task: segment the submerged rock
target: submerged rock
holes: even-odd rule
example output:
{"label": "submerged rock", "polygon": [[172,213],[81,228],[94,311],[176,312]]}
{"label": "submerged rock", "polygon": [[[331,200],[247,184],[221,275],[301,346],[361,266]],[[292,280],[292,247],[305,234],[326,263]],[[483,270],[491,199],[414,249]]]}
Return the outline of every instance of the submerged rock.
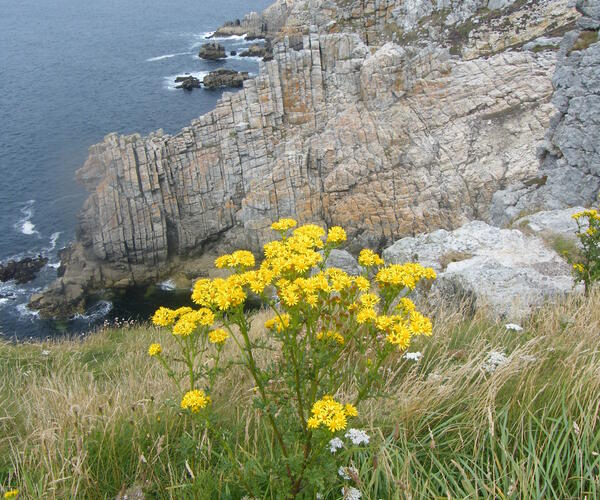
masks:
{"label": "submerged rock", "polygon": [[200,88],[201,84],[199,79],[191,75],[184,76],[180,76],[175,79],[175,83],[180,83],[175,87],[180,88],[186,90],[191,90],[195,88]]}
{"label": "submerged rock", "polygon": [[206,88],[231,87],[242,87],[245,80],[249,79],[249,75],[248,72],[239,72],[232,70],[221,68],[206,75],[203,80],[203,83]]}
{"label": "submerged rock", "polygon": [[198,56],[203,59],[210,60],[218,60],[226,58],[226,54],[224,46],[216,42],[210,42],[201,46]]}
{"label": "submerged rock", "polygon": [[40,256],[33,258],[28,257],[20,260],[19,261],[11,260],[4,264],[0,264],[0,281],[5,282],[5,281],[14,280],[19,284],[23,284],[33,280],[41,269],[47,264],[48,258]]}

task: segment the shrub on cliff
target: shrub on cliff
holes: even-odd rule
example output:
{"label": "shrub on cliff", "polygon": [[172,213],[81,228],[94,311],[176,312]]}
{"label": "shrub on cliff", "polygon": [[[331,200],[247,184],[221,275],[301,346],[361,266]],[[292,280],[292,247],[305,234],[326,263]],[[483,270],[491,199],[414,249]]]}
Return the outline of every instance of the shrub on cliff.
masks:
{"label": "shrub on cliff", "polygon": [[[269,457],[249,459],[230,450],[230,469],[246,494],[260,495],[267,486],[290,497],[311,497],[332,487],[335,481],[344,498],[360,498],[361,477],[354,464],[371,440],[365,431],[358,428],[358,406],[368,398],[383,397],[392,385],[386,373],[390,362],[402,356],[414,337],[433,333],[431,321],[420,313],[407,295],[423,279],[436,278],[433,270],[414,263],[386,266],[378,255],[365,248],[358,257],[364,273],[354,278],[338,268],[324,268],[331,251],[347,239],[341,227],[331,227],[327,233],[320,227],[311,224],[296,228],[296,220],[283,219],[271,225],[280,238],[264,245],[264,260],[256,268],[254,254],[241,250],[218,258],[214,265],[232,272],[227,278],[199,279],[194,286],[192,299],[200,308],[158,309],[153,318],[154,324],[169,328],[177,349],[166,352],[158,342],[149,347],[148,354],[158,359],[182,395],[180,407],[190,413],[190,423],[217,440],[224,431],[211,410],[211,394],[215,381],[233,364],[242,365],[255,382],[254,406],[268,426],[273,447]],[[250,338],[252,317],[243,310],[249,294],[257,294],[273,313],[260,338]],[[223,347],[226,342],[233,342],[238,350],[223,366]],[[265,352],[272,353],[271,363],[263,365],[258,361]]]}
{"label": "shrub on cliff", "polygon": [[576,261],[572,262],[575,276],[578,281],[584,281],[586,294],[588,294],[592,284],[600,280],[600,212],[596,209],[591,208],[575,214],[573,216],[577,223],[578,228],[576,234],[581,244],[581,249],[579,257]]}

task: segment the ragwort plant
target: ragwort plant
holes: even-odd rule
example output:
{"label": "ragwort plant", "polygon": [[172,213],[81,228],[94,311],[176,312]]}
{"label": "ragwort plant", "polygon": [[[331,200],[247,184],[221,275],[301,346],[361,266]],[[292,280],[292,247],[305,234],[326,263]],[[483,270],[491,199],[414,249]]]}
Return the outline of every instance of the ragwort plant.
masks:
{"label": "ragwort plant", "polygon": [[[238,479],[250,495],[259,494],[269,486],[281,496],[314,498],[319,492],[341,492],[345,498],[360,498],[360,479],[352,461],[355,453],[369,444],[369,437],[363,430],[348,427],[357,417],[359,404],[366,399],[382,395],[384,365],[402,355],[415,335],[432,335],[432,322],[416,310],[415,304],[406,296],[423,279],[435,279],[435,271],[415,263],[386,265],[376,252],[366,249],[358,255],[363,275],[353,277],[339,268],[326,268],[325,264],[332,250],[347,240],[342,227],[332,227],[326,232],[316,224],[297,227],[294,219],[281,219],[270,226],[280,237],[264,245],[264,258],[258,267],[252,252],[241,250],[216,258],[215,267],[231,271],[227,278],[199,279],[193,287],[192,300],[200,308],[158,309],[152,319],[155,324],[170,328],[179,351],[165,354],[160,344],[152,344],[147,352],[161,363],[182,393],[181,408],[197,417],[218,440],[221,435],[211,422],[211,389],[220,372],[221,355],[224,342],[235,342],[238,359],[233,361],[244,366],[255,383],[254,405],[269,424],[277,450],[277,460],[258,465]],[[249,335],[252,318],[243,308],[250,294],[258,295],[274,315],[266,322],[264,337],[253,340]],[[274,362],[263,368],[257,361],[257,353],[263,349],[275,350]],[[343,386],[351,396],[340,399]],[[352,370],[341,370],[343,365],[352,366]]]}
{"label": "ragwort plant", "polygon": [[581,250],[579,258],[577,262],[572,262],[573,266],[573,271],[577,280],[584,282],[586,295],[588,294],[592,284],[600,280],[600,212],[596,209],[591,208],[577,213],[572,216],[577,223],[578,228],[576,234],[581,244]]}

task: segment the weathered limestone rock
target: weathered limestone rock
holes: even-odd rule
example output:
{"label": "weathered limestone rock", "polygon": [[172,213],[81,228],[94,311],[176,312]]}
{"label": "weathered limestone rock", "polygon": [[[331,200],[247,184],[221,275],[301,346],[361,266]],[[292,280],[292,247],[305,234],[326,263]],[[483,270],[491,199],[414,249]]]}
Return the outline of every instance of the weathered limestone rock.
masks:
{"label": "weathered limestone rock", "polygon": [[553,250],[547,247],[541,238],[526,235],[518,230],[499,229],[480,221],[473,221],[454,231],[439,230],[412,238],[401,239],[382,253],[386,262],[399,263],[416,260],[424,265],[433,267],[438,273],[433,292],[448,296],[464,296],[472,299],[476,307],[488,307],[497,316],[514,320],[531,312],[531,307],[541,305],[544,301],[571,292],[575,285],[568,264]]}
{"label": "weathered limestone rock", "polygon": [[232,70],[222,68],[211,72],[203,78],[203,83],[204,87],[208,88],[231,87],[243,87],[243,82],[249,79],[249,74],[246,72],[239,72]]}
{"label": "weathered limestone rock", "polygon": [[537,212],[523,217],[514,222],[513,227],[528,231],[541,236],[559,236],[566,239],[577,241],[576,232],[578,227],[576,221],[571,217],[576,213],[583,211],[585,207],[574,207],[572,208]]}
{"label": "weathered limestone rock", "polygon": [[224,46],[216,42],[210,42],[201,46],[199,52],[198,56],[203,59],[210,60],[218,60],[226,58],[226,54]]}

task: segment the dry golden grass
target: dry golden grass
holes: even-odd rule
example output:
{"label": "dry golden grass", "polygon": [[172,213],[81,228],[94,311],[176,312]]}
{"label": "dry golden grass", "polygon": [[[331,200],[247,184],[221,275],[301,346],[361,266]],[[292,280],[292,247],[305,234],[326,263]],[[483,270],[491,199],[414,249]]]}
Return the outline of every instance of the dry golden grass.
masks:
{"label": "dry golden grass", "polygon": [[[591,491],[586,473],[599,475],[592,453],[600,442],[598,427],[598,395],[600,391],[600,295],[597,291],[587,298],[573,296],[541,310],[523,324],[524,332],[512,331],[481,313],[470,319],[463,308],[447,306],[434,311],[434,334],[430,339],[419,338],[410,350],[424,353],[419,363],[398,357],[385,374],[386,384],[392,398],[367,400],[359,406],[360,420],[383,444],[360,467],[368,479],[363,487],[382,498],[414,498],[444,490],[453,496],[469,493],[469,483],[478,496],[506,496],[510,480],[518,483],[516,499],[543,492],[548,499],[561,488],[554,486],[561,465],[551,461],[544,470],[550,489],[536,489],[528,463],[536,453],[545,453],[540,442],[527,435],[535,421],[551,422],[564,417],[573,430],[590,438],[585,447],[580,442],[580,453],[588,453],[589,471],[582,468],[578,498]],[[20,344],[2,344],[0,351],[0,485],[20,487],[27,498],[110,498],[123,488],[139,485],[153,498],[205,498],[194,490],[186,490],[188,483],[212,481],[217,492],[225,474],[212,468],[212,453],[219,446],[204,434],[194,438],[194,446],[188,451],[186,419],[178,410],[180,396],[160,366],[146,354],[149,343],[159,340],[167,352],[172,342],[168,334],[150,326],[100,330],[81,340]],[[245,456],[269,455],[269,438],[257,411],[252,408],[253,385],[246,373],[235,364],[221,377],[212,396],[215,410],[232,430],[229,440],[242,470]],[[488,454],[479,456],[479,448],[488,446],[490,454],[508,461],[492,478],[479,479],[477,466],[484,470]],[[509,361],[490,374],[481,368],[491,350],[504,351]],[[351,360],[339,369],[346,381],[341,392],[353,393]],[[251,336],[260,336],[269,312],[257,312]],[[264,350],[258,358],[261,365],[271,362],[272,351]],[[524,458],[511,466],[508,455],[522,452]],[[574,436],[567,434],[560,453],[566,453]],[[445,470],[447,485],[436,478],[436,470]],[[227,356],[231,358],[236,345],[229,343]],[[555,429],[548,422],[539,429]]]}

